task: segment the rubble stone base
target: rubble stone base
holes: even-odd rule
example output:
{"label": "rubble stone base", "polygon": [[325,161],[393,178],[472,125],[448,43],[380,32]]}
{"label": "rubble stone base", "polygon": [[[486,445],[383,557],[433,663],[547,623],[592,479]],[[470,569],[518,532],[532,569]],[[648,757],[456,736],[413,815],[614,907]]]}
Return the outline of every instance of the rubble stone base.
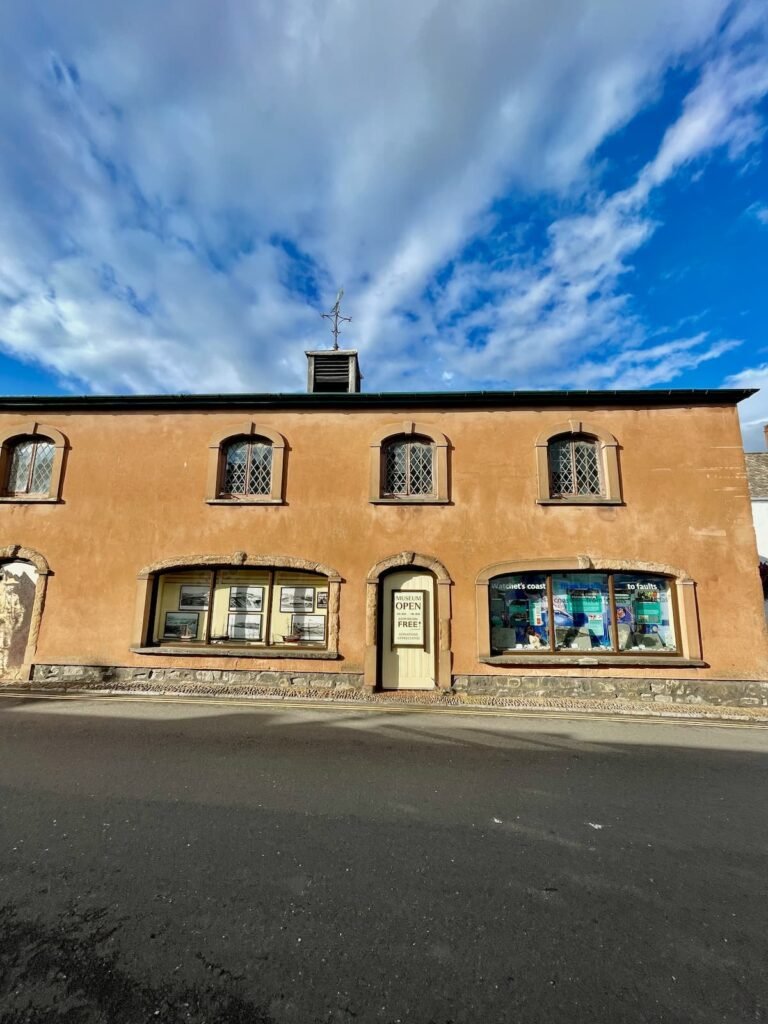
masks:
{"label": "rubble stone base", "polygon": [[69,685],[73,688],[107,688],[114,683],[124,688],[126,684],[135,685],[137,689],[148,690],[172,689],[174,685],[187,683],[206,684],[213,688],[237,689],[241,688],[356,690],[363,687],[363,673],[296,672],[265,670],[246,670],[171,668],[139,668],[112,666],[61,665],[34,665],[30,682],[37,688],[43,688],[47,685],[53,688]]}
{"label": "rubble stone base", "polygon": [[612,678],[596,675],[588,676],[514,675],[456,675],[453,681],[453,691],[474,696],[541,698],[577,698],[608,701],[620,699],[646,702],[721,705],[751,707],[768,706],[768,681],[679,679]]}
{"label": "rubble stone base", "polygon": [[[620,700],[653,703],[696,705],[722,705],[734,707],[768,707],[768,681],[625,678],[613,678],[596,674],[581,676],[495,675],[455,675],[450,693],[465,694],[477,698],[518,698],[532,700],[543,698],[578,699],[605,702]],[[65,665],[35,665],[30,682],[36,689],[113,689],[144,692],[173,691],[176,687],[206,694],[221,692],[246,694],[263,690],[344,692],[365,690],[362,673],[296,672],[273,670],[246,670]]]}

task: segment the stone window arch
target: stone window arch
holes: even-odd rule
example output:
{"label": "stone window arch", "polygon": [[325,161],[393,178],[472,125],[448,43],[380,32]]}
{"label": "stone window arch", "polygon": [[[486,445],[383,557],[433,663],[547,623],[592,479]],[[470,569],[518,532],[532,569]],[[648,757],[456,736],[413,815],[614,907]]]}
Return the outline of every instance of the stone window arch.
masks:
{"label": "stone window arch", "polygon": [[59,502],[65,456],[68,446],[65,436],[53,426],[31,421],[7,429],[0,437],[0,502]]}
{"label": "stone window arch", "polygon": [[584,421],[570,420],[554,425],[541,433],[536,441],[536,459],[538,482],[538,503],[543,504],[618,504],[622,503],[618,457],[618,441],[613,435]]}
{"label": "stone window arch", "polygon": [[409,421],[388,423],[378,429],[370,442],[370,474],[369,501],[378,504],[445,504],[449,502],[448,457],[449,442],[446,436],[429,424]]}
{"label": "stone window arch", "polygon": [[217,432],[209,443],[209,451],[206,501],[211,504],[281,504],[284,500],[284,459],[286,444],[284,436],[271,428],[249,422],[233,424],[227,429]]}

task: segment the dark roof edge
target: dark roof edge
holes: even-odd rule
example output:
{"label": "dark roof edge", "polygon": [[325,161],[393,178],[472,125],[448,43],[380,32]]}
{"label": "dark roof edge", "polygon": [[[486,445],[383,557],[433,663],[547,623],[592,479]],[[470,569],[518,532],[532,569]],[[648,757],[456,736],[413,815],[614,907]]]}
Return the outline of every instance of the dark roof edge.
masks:
{"label": "dark roof edge", "polygon": [[648,389],[644,390],[558,391],[497,391],[380,393],[192,394],[109,396],[0,396],[0,412],[33,412],[39,410],[74,411],[166,411],[240,409],[334,409],[401,408],[405,409],[512,408],[546,408],[723,405],[734,405],[756,393],[756,389]]}

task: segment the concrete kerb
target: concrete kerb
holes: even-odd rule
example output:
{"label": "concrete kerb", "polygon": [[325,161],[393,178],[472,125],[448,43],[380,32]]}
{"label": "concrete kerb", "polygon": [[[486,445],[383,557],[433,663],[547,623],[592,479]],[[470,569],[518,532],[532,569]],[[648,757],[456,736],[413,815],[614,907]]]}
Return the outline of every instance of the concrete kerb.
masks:
{"label": "concrete kerb", "polygon": [[211,685],[201,682],[159,687],[150,683],[118,682],[106,685],[72,680],[65,683],[36,684],[0,683],[0,696],[51,699],[116,700],[227,704],[233,706],[253,707],[281,705],[287,707],[336,707],[358,711],[424,712],[470,714],[535,715],[563,717],[633,718],[720,722],[750,725],[768,725],[768,707],[744,707],[721,704],[652,702],[624,699],[594,699],[574,697],[496,696],[470,695],[454,691],[403,691],[375,692],[359,689],[316,689],[309,687],[272,687]]}

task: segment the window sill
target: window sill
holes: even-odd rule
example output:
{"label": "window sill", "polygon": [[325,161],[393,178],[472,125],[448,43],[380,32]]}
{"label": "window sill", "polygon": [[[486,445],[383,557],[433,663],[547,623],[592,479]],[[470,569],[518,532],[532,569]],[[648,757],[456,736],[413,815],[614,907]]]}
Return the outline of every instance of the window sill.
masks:
{"label": "window sill", "polygon": [[276,658],[302,660],[338,660],[339,654],[325,649],[298,647],[236,647],[232,646],[192,644],[187,645],[167,644],[159,644],[151,646],[130,647],[130,651],[135,654],[157,656],[165,655],[201,657],[257,658],[270,660]]}
{"label": "window sill", "polygon": [[237,506],[262,505],[280,505],[284,504],[283,498],[261,497],[254,497],[245,498],[227,498],[205,499],[205,503],[211,505]]}
{"label": "window sill", "polygon": [[447,505],[451,503],[448,498],[435,497],[429,496],[423,497],[411,496],[400,498],[370,498],[368,503],[380,505]]}
{"label": "window sill", "polygon": [[21,504],[49,504],[60,503],[60,498],[53,496],[33,496],[19,495],[17,496],[0,496],[0,503]]}
{"label": "window sill", "polygon": [[582,505],[621,506],[625,504],[621,499],[611,498],[589,497],[585,496],[576,498],[559,498],[537,499],[537,505],[553,505],[557,506],[574,505]]}
{"label": "window sill", "polygon": [[707,667],[707,663],[701,660],[688,659],[680,655],[662,654],[657,655],[641,654],[618,655],[614,654],[594,655],[572,655],[509,653],[508,654],[478,657],[481,664],[508,666],[522,666],[526,665],[576,667],[642,666],[698,668]]}

